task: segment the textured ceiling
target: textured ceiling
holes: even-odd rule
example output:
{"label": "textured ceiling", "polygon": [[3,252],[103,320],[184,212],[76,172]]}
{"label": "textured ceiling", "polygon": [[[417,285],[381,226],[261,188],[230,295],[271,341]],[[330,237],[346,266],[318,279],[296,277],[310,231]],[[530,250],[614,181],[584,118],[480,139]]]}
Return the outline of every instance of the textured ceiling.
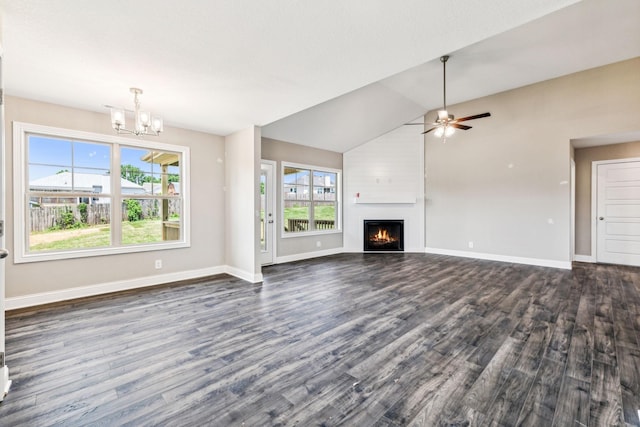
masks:
{"label": "textured ceiling", "polygon": [[[528,23],[455,51],[442,51],[451,56],[447,64],[447,101],[449,105],[604,65],[640,56],[640,0],[616,0],[614,8],[612,3],[600,0],[585,0]],[[424,113],[442,107],[442,64],[436,59],[272,123],[263,128],[263,136],[338,151],[345,151],[383,134],[411,120],[421,121]],[[633,133],[610,138],[605,136],[574,143],[578,146],[622,142],[625,136],[633,139]],[[455,106],[449,110],[459,117],[478,111],[456,112]]]}
{"label": "textured ceiling", "polygon": [[164,0],[2,0],[3,76],[6,94],[103,112],[105,104],[131,106],[130,86],[144,88],[143,107],[163,115],[167,124],[225,135],[252,125],[262,126],[430,61],[444,53],[455,51],[508,30],[572,4],[576,0],[487,0],[480,2],[463,1],[406,0],[400,3],[386,0],[270,0],[190,0],[179,2]]}
{"label": "textured ceiling", "polygon": [[407,0],[399,3],[386,0],[269,0],[189,0],[182,2],[163,0],[0,0],[2,15],[3,78],[6,94],[107,113],[104,104],[133,107],[129,86],[143,88],[142,107],[165,117],[165,124],[224,135],[255,125],[263,126],[263,136],[343,152],[419,116],[441,104],[441,68],[437,58],[443,54],[453,54],[448,68],[449,102],[453,103],[640,55],[640,0],[616,0],[615,7],[603,0],[505,0],[465,1]]}

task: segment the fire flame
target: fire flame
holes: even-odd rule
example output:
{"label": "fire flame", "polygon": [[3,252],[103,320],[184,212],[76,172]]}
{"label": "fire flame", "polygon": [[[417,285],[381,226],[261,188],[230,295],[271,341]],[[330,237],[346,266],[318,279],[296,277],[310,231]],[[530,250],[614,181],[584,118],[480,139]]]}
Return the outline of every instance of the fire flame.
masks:
{"label": "fire flame", "polygon": [[389,234],[387,230],[385,229],[381,229],[379,228],[377,233],[373,236],[372,240],[376,242],[383,242],[387,243],[395,241]]}

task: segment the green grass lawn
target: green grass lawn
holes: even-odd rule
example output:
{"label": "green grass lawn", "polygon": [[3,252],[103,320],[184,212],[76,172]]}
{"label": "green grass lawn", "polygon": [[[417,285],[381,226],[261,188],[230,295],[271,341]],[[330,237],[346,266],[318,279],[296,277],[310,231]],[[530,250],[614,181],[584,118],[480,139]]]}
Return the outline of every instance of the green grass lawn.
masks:
{"label": "green grass lawn", "polygon": [[[290,207],[284,209],[284,216],[285,224],[289,218],[298,219],[308,219],[309,215],[309,207]],[[335,206],[316,206],[314,212],[314,216],[316,220],[335,220]]]}
{"label": "green grass lawn", "polygon": [[[30,251],[34,252],[106,247],[111,246],[109,225],[100,225],[98,226],[90,226],[85,228],[51,232],[33,233],[30,246]],[[122,222],[122,243],[128,245],[162,242],[162,220],[153,220],[143,220],[132,222]],[[308,207],[292,207],[284,209],[285,225],[289,218],[302,219],[308,219]],[[315,220],[335,220],[335,206],[315,206]],[[40,243],[32,243],[39,240],[45,240]],[[41,235],[44,239],[40,239],[36,237]]]}
{"label": "green grass lawn", "polygon": [[[309,220],[309,207],[302,206],[300,207],[288,207],[284,209],[284,226],[286,231],[290,231],[295,232],[308,230],[309,225],[307,220],[302,223],[307,225],[293,225],[289,223],[289,219]],[[314,207],[314,218],[316,221],[321,220],[335,221],[336,217],[335,212],[335,206],[327,205],[318,205]],[[335,228],[335,224],[330,228]]]}
{"label": "green grass lawn", "polygon": [[[32,233],[33,238],[32,241],[39,240],[44,240],[44,242],[30,245],[30,251],[35,252],[40,251],[63,250],[83,248],[94,248],[110,246],[110,225],[100,225],[98,226],[91,226],[84,228],[52,232]],[[144,220],[133,222],[122,222],[122,243],[127,245],[162,242],[162,224],[161,220]],[[36,239],[40,235],[43,239]]]}

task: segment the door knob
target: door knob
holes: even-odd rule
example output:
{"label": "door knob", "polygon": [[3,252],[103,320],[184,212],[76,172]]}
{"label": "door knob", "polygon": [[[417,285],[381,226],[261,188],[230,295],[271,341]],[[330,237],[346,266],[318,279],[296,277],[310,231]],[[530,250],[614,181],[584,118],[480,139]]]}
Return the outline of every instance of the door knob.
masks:
{"label": "door knob", "polygon": [[599,217],[599,220],[602,220],[600,221],[604,220],[604,217]]}
{"label": "door knob", "polygon": [[0,249],[0,259],[2,259],[6,258],[9,254],[8,250],[4,249]]}

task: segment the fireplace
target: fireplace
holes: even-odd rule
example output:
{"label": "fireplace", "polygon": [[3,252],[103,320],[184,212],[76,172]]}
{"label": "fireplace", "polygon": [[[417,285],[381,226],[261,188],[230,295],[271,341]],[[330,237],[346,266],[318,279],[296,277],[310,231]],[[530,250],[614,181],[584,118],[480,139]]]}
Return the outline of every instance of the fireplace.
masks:
{"label": "fireplace", "polygon": [[404,251],[404,220],[364,220],[364,252],[375,251]]}

